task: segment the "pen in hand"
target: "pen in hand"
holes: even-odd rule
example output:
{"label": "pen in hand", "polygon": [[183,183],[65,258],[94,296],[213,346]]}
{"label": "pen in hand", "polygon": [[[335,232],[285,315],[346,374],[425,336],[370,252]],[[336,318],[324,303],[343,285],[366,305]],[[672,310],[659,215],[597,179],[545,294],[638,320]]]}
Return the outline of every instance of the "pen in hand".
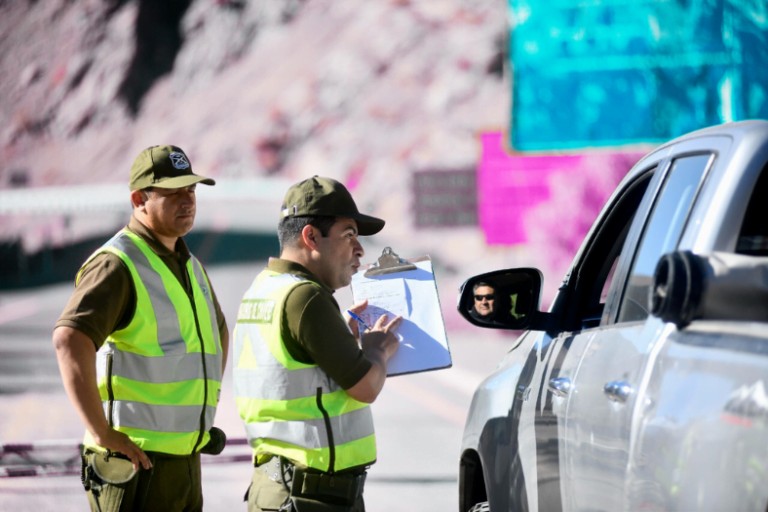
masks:
{"label": "pen in hand", "polygon": [[347,313],[355,320],[367,331],[371,330],[371,328],[357,315],[351,311],[347,309]]}

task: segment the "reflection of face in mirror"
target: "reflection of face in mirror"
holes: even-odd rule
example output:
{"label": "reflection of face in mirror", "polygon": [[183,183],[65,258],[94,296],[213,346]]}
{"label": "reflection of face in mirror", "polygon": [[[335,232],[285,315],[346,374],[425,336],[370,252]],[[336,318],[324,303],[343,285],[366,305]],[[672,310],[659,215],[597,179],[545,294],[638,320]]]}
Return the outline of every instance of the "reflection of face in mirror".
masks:
{"label": "reflection of face in mirror", "polygon": [[488,281],[479,281],[472,286],[473,293],[467,308],[469,313],[474,319],[487,324],[496,324],[496,317],[499,311],[499,303],[496,284]]}
{"label": "reflection of face in mirror", "polygon": [[493,316],[495,309],[496,300],[494,287],[484,282],[480,282],[475,285],[473,289],[474,297],[474,309],[479,316],[489,318]]}
{"label": "reflection of face in mirror", "polygon": [[536,310],[541,282],[540,274],[534,269],[511,269],[507,271],[499,271],[483,275],[477,276],[468,282],[468,286],[462,290],[461,301],[461,308],[462,315],[476,325],[491,327],[502,327],[510,329],[524,329]]}

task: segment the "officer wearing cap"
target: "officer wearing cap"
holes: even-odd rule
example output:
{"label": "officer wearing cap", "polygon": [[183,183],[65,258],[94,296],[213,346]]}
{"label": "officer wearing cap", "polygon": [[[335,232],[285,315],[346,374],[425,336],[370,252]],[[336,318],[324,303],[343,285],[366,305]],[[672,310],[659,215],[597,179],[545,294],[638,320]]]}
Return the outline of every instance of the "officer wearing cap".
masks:
{"label": "officer wearing cap", "polygon": [[215,453],[223,449],[224,433],[212,426],[228,349],[227,325],[207,276],[200,262],[190,253],[182,238],[192,227],[196,212],[195,188],[197,184],[214,185],[215,181],[194,174],[186,154],[176,146],[153,146],[141,152],[131,168],[129,187],[133,213],[130,223],[86,260],[75,278],[75,290],[54,329],[53,338],[64,387],[87,430],[83,444],[83,482],[92,511],[169,510],[202,511],[202,491],[200,479],[200,452]]}
{"label": "officer wearing cap", "polygon": [[[394,331],[403,319],[380,317],[370,331],[359,333],[356,324],[343,316],[332,294],[336,289],[349,285],[364,253],[358,237],[376,234],[385,226],[383,220],[361,214],[345,186],[330,178],[314,177],[290,187],[284,199],[278,231],[281,248],[280,259],[271,259],[245,294],[239,310],[234,336],[234,376],[236,401],[254,456],[255,469],[247,496],[249,512],[266,510],[325,511],[364,511],[362,492],[367,467],[376,460],[375,434],[369,404],[375,400],[385,383],[388,361],[399,346]],[[350,309],[360,314],[367,305],[364,301]]]}

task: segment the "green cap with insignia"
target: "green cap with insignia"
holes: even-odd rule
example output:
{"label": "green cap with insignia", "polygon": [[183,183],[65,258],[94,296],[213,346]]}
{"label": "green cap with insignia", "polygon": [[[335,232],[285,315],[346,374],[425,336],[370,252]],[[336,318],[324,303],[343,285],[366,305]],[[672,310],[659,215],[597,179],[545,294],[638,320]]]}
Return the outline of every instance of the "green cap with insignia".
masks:
{"label": "green cap with insignia", "polygon": [[198,183],[209,185],[215,185],[215,180],[197,175],[193,173],[189,160],[184,152],[178,147],[170,145],[163,146],[152,146],[142,151],[135,160],[131,169],[129,186],[131,191],[153,187],[169,189],[182,188]]}
{"label": "green cap with insignia", "polygon": [[386,221],[360,213],[351,195],[344,185],[337,181],[329,178],[315,176],[290,187],[285,196],[282,207],[281,218],[309,216],[324,216],[349,218],[356,221],[359,235],[368,236],[380,232]]}

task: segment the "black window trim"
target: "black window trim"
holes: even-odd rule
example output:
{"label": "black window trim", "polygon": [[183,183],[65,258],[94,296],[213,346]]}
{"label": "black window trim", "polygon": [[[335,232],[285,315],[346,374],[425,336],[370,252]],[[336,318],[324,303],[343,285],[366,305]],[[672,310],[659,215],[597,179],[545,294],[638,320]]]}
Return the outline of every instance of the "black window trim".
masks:
{"label": "black window trim", "polygon": [[[555,307],[552,312],[557,314],[561,331],[578,332],[602,327],[602,320],[598,326],[583,328],[582,319],[579,314],[581,309],[580,302],[589,298],[591,288],[585,289],[585,280],[590,276],[584,276],[583,271],[593,258],[596,251],[596,245],[606,236],[603,232],[613,219],[612,214],[615,210],[615,206],[624,200],[634,187],[644,180],[650,179],[633,214],[633,218],[642,207],[647,188],[652,186],[654,175],[664,160],[663,158],[658,160],[644,161],[645,169],[633,176],[631,180],[624,184],[621,189],[612,195],[611,209],[599,218],[591,233],[588,241],[578,255],[578,262],[570,271],[557,298],[561,311],[556,311]],[[615,280],[620,270],[618,265],[613,275]],[[632,234],[630,229],[625,240],[629,239]],[[619,257],[623,252],[623,248],[619,253]]]}
{"label": "black window trim", "polygon": [[[603,312],[599,327],[601,329],[612,326],[618,310],[617,301],[617,295],[620,295],[631,269],[631,265],[627,263],[628,258],[627,253],[631,245],[637,246],[640,235],[645,226],[645,220],[638,225],[637,216],[642,215],[647,219],[647,212],[651,211],[653,204],[647,197],[656,197],[660,189],[660,184],[668,169],[670,159],[666,155],[654,160],[648,161],[644,170],[635,179],[645,178],[650,180],[633,218],[623,246],[619,254],[614,276],[606,298],[606,307]],[[652,196],[648,195],[652,190]]]}

